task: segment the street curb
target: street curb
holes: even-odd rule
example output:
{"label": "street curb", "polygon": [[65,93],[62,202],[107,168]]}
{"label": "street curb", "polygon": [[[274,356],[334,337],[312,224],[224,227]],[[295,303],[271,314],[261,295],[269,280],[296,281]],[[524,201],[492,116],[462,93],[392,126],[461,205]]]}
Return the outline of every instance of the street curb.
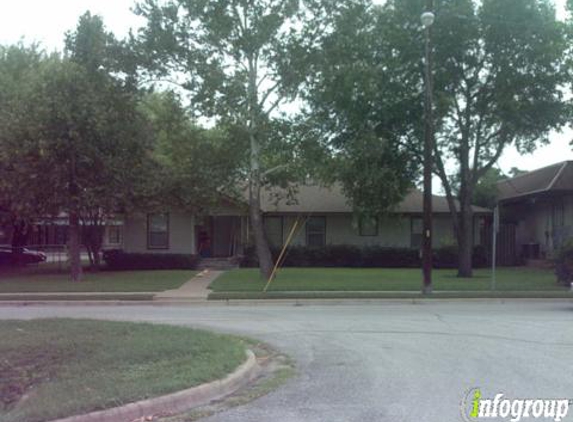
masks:
{"label": "street curb", "polygon": [[[378,304],[395,305],[403,304],[420,305],[436,303],[459,303],[463,302],[470,303],[496,303],[500,304],[525,302],[526,303],[540,302],[545,303],[555,302],[568,303],[573,302],[573,298],[564,298],[559,298],[388,298],[354,299],[350,298],[342,299],[239,299],[217,300],[210,300],[208,304],[213,302],[228,306],[267,306],[271,305],[286,306],[318,306],[355,305],[374,305]],[[181,303],[175,304],[172,305],[181,305]]]}
{"label": "street curb", "polygon": [[78,300],[68,301],[56,300],[44,301],[0,301],[0,308],[19,307],[46,307],[55,306],[74,307],[83,306],[112,307],[116,306],[127,307],[137,306],[154,307],[218,307],[263,306],[304,306],[365,305],[388,304],[388,305],[407,304],[418,305],[442,302],[458,303],[462,302],[473,303],[497,303],[502,304],[507,303],[530,302],[573,302],[573,298],[560,297],[548,298],[509,298],[381,298],[361,299],[357,298],[317,299],[241,299],[190,301],[114,301],[110,300],[102,301],[82,301]]}
{"label": "street curb", "polygon": [[185,390],[163,396],[136,402],[110,409],[49,421],[50,422],[128,422],[154,415],[180,413],[225,397],[233,393],[256,378],[260,369],[255,356],[251,350],[246,350],[247,360],[232,373],[223,378]]}

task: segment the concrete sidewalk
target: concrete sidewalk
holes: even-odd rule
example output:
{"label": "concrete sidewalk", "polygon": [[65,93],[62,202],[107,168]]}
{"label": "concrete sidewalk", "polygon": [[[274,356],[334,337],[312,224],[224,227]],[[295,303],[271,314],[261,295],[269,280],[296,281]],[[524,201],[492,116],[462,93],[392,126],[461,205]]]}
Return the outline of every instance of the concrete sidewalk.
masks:
{"label": "concrete sidewalk", "polygon": [[204,270],[185,283],[180,288],[157,293],[154,297],[154,301],[175,302],[202,302],[206,301],[210,291],[208,288],[211,282],[224,273],[224,271]]}

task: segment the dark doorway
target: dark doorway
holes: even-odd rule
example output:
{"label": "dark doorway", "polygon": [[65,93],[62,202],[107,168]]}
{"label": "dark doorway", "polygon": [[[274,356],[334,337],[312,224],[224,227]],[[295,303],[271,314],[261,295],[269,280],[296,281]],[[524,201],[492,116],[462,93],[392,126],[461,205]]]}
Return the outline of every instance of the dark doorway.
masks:
{"label": "dark doorway", "polygon": [[230,257],[235,255],[238,242],[238,236],[240,232],[240,218],[233,216],[208,216],[203,219],[202,224],[196,225],[195,230],[197,238],[197,253],[203,257]]}
{"label": "dark doorway", "polygon": [[229,257],[234,255],[235,251],[236,237],[239,232],[239,218],[232,216],[215,216],[217,217],[212,217],[213,221],[213,257]]}

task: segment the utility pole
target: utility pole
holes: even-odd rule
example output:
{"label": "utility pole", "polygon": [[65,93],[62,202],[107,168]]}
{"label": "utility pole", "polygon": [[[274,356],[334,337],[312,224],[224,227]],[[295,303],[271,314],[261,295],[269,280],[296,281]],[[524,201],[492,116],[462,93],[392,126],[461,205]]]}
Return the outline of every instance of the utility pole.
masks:
{"label": "utility pole", "polygon": [[425,128],[424,135],[423,180],[423,229],[422,252],[423,281],[422,294],[428,294],[432,293],[432,173],[433,163],[432,154],[434,142],[432,70],[432,58],[431,27],[434,22],[433,4],[433,0],[426,0],[426,10],[421,16],[421,20],[425,30],[425,93],[424,124]]}

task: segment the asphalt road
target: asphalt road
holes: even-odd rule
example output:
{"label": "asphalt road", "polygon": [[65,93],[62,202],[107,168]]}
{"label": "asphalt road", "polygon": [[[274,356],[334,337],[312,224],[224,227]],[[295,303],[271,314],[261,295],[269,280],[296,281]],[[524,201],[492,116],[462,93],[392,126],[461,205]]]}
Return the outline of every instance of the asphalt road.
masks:
{"label": "asphalt road", "polygon": [[[0,318],[77,317],[143,321],[206,327],[221,331],[244,334],[264,340],[292,356],[297,363],[298,375],[278,390],[248,404],[207,418],[208,422],[262,421],[279,422],[332,422],[345,421],[376,422],[380,421],[443,422],[462,421],[460,404],[467,390],[479,386],[485,398],[502,392],[507,398],[573,398],[573,302],[562,301],[472,302],[436,302],[413,304],[389,302],[319,306],[216,306],[170,307],[138,306],[98,307],[92,306],[0,307]],[[573,420],[573,405],[571,410],[565,420]]]}

